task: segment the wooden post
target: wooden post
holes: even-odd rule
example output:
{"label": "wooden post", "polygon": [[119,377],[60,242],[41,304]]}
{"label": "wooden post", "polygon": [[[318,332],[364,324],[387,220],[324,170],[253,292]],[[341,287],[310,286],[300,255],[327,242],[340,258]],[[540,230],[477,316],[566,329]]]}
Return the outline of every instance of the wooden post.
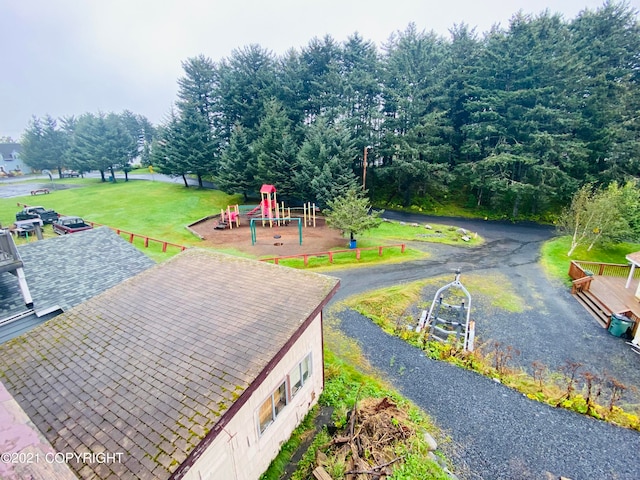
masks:
{"label": "wooden post", "polygon": [[401,253],[404,253],[405,251],[405,244],[401,244]]}
{"label": "wooden post", "polygon": [[236,226],[239,227],[240,225],[240,221],[239,206],[236,204],[234,208],[234,210],[236,214]]}
{"label": "wooden post", "polygon": [[307,215],[306,210],[307,204],[305,203],[303,203],[303,218],[304,226],[306,226],[306,221]]}
{"label": "wooden post", "polygon": [[274,261],[275,265],[279,265],[279,260],[276,256],[276,258],[274,258]]}
{"label": "wooden post", "polygon": [[130,232],[129,239],[129,243],[133,243],[134,237],[135,234],[131,233]]}
{"label": "wooden post", "polygon": [[148,248],[149,244],[149,237],[145,237],[144,243],[144,247],[147,248]]}
{"label": "wooden post", "polygon": [[378,248],[379,254],[379,256],[382,256],[383,254],[383,246],[379,246]]}
{"label": "wooden post", "polygon": [[315,214],[316,208],[315,203],[313,203],[313,226],[315,229],[316,225],[316,212]]}
{"label": "wooden post", "polygon": [[308,267],[308,255],[304,254],[306,255],[303,255],[304,261],[305,268],[307,265]]}
{"label": "wooden post", "polygon": [[360,260],[361,255],[361,251],[360,248],[357,248],[356,251],[356,259],[359,260]]}
{"label": "wooden post", "polygon": [[329,263],[333,263],[333,252],[329,251],[328,253],[329,255]]}
{"label": "wooden post", "polygon": [[167,242],[163,242],[162,248],[162,252],[165,253],[167,248]]}
{"label": "wooden post", "polygon": [[231,217],[231,212],[229,204],[227,207],[227,218],[230,230],[231,229],[233,229],[233,223]]}

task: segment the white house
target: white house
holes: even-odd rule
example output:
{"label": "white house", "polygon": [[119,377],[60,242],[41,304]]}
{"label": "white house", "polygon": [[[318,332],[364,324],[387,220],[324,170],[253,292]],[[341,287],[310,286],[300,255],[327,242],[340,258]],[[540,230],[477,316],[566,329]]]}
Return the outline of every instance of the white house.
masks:
{"label": "white house", "polygon": [[288,437],[317,400],[323,388],[322,309],[338,288],[338,279],[193,248],[147,270],[0,346],[0,371],[4,372],[2,383],[57,452],[65,455],[72,470],[81,478],[199,479],[222,480],[258,479]]}

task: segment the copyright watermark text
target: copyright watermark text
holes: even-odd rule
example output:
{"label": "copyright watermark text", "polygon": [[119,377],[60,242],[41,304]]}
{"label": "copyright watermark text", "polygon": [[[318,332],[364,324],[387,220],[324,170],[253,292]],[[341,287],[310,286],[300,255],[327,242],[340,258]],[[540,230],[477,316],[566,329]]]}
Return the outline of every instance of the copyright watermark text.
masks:
{"label": "copyright watermark text", "polygon": [[124,454],[121,452],[95,452],[97,453],[89,452],[80,453],[70,452],[43,453],[31,452],[16,452],[8,453],[0,453],[0,463],[11,464],[30,464],[42,462],[49,463],[68,463],[74,461],[78,463],[91,464],[105,464],[122,463]]}

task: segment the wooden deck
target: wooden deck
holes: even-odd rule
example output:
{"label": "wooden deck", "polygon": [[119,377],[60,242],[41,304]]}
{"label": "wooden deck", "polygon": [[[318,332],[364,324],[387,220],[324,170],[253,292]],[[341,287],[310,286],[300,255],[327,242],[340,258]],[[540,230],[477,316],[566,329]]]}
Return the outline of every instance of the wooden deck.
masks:
{"label": "wooden deck", "polygon": [[[612,313],[623,314],[635,321],[633,336],[640,330],[640,302],[635,296],[640,280],[640,268],[631,269],[631,265],[588,262],[570,261],[569,275],[573,281],[572,293],[577,299],[605,328],[609,326]],[[630,275],[632,276],[629,287],[624,288]]]}
{"label": "wooden deck", "polygon": [[628,289],[624,287],[628,278],[621,277],[603,276],[596,275],[592,277],[589,289],[589,293],[598,299],[602,304],[606,305],[611,312],[620,313],[630,311],[636,316],[640,318],[640,302],[635,298],[635,294],[639,280],[633,279]]}

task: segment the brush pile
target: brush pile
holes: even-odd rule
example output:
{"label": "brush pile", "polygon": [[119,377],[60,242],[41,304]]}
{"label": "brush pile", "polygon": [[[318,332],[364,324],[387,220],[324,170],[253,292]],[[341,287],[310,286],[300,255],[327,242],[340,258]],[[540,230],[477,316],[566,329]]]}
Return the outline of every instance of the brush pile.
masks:
{"label": "brush pile", "polygon": [[[334,458],[333,462],[342,463],[346,466],[344,476],[344,480],[383,480],[391,475],[393,464],[402,460],[403,456],[397,456],[397,446],[411,438],[415,433],[413,429],[408,426],[409,422],[406,413],[399,409],[391,399],[386,397],[382,399],[367,398],[356,404],[349,414],[347,424],[343,432],[339,432],[329,444],[325,445],[318,450],[317,463],[318,467],[313,472],[314,477],[319,480],[328,480],[332,478],[323,467],[326,463],[328,457]],[[320,452],[327,451],[327,455]]]}

